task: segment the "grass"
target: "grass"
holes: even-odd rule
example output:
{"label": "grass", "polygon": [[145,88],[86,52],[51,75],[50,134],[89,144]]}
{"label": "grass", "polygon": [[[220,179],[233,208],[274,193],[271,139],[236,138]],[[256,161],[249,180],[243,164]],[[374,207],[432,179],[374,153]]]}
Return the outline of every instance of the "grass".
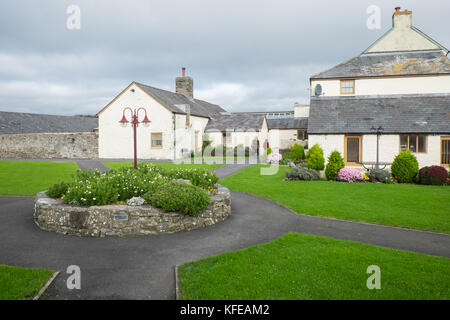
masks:
{"label": "grass", "polygon": [[[391,299],[450,299],[450,259],[390,249],[359,243],[309,235],[291,233],[269,243],[185,264],[179,267],[179,276],[182,299],[228,300],[233,299],[262,299]],[[365,284],[370,274],[365,273],[370,265],[380,266],[381,289],[369,290]]]}
{"label": "grass", "polygon": [[23,300],[32,299],[52,276],[54,271],[39,269],[32,269],[12,266],[0,265],[0,300]]}
{"label": "grass", "polygon": [[260,175],[261,164],[250,167],[224,179],[218,182],[233,190],[250,193],[264,197],[284,205],[298,213],[379,224],[441,232],[450,234],[450,187],[403,184],[349,183],[321,181],[283,181],[285,171],[291,169],[280,165],[278,174],[272,175]]}
{"label": "grass", "polygon": [[72,176],[78,169],[77,165],[73,162],[62,162],[60,163],[48,161],[0,161],[0,195],[33,196],[37,193],[46,189],[53,184],[63,181],[69,182],[73,180]]}
{"label": "grass", "polygon": [[[180,168],[200,168],[211,169],[216,168],[222,166],[222,164],[201,164],[181,163],[156,163],[156,162],[151,164],[162,167],[167,169]],[[117,169],[123,167],[133,167],[134,164],[131,162],[104,162],[102,163],[112,169]]]}

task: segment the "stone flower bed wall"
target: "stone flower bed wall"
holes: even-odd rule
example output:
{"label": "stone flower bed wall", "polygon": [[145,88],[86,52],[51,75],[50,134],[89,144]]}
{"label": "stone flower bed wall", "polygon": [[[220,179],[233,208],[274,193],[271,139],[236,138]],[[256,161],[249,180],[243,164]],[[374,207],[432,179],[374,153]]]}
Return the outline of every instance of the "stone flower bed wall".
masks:
{"label": "stone flower bed wall", "polygon": [[149,205],[138,206],[116,205],[94,206],[88,207],[68,205],[49,197],[43,192],[38,193],[35,203],[34,221],[41,229],[64,234],[96,237],[111,236],[133,236],[170,233],[186,231],[209,226],[224,220],[231,215],[231,199],[229,189],[219,185],[218,191],[216,195],[211,196],[211,201],[207,208],[199,213],[194,217],[174,212],[167,212]]}

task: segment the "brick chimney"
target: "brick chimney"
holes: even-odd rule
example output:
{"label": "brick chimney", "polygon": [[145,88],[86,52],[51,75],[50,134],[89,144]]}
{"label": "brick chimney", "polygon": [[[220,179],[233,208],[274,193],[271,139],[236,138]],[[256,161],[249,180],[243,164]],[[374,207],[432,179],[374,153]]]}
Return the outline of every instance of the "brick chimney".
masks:
{"label": "brick chimney", "polygon": [[186,76],[186,69],[184,66],[182,69],[182,76],[176,78],[176,93],[182,94],[190,98],[193,98],[193,79],[190,77]]}
{"label": "brick chimney", "polygon": [[393,27],[396,28],[408,28],[412,26],[412,11],[408,11],[408,10],[401,11],[401,7],[396,7],[393,16]]}

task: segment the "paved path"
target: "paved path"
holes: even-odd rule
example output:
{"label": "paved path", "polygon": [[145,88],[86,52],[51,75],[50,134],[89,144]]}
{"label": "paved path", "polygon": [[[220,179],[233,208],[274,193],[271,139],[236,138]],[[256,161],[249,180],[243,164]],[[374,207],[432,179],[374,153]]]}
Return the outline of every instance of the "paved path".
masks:
{"label": "paved path", "polygon": [[[45,297],[51,299],[174,299],[174,265],[270,241],[289,232],[298,232],[326,236],[340,239],[358,241],[388,247],[450,257],[450,239],[449,235],[343,221],[295,214],[289,210],[268,200],[254,196],[232,191],[232,216],[225,221],[208,228],[169,235],[148,236],[133,238],[86,238],[74,236],[66,236],[40,230],[33,222],[33,197],[0,197],[0,264],[18,265],[26,267],[37,267],[63,271]],[[68,265],[77,265],[81,267],[82,289],[70,291],[66,288],[65,282],[68,276],[65,272]],[[231,168],[223,168],[219,174],[235,170]]]}
{"label": "paved path", "polygon": [[76,160],[75,162],[80,169],[84,171],[93,170],[97,170],[101,172],[104,172],[109,170],[109,167],[105,166],[100,160]]}

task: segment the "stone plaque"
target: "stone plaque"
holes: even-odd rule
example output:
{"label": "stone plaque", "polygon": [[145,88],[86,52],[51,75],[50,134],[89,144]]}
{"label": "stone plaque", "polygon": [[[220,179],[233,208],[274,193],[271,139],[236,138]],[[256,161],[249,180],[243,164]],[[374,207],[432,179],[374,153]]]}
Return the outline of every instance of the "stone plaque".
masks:
{"label": "stone plaque", "polygon": [[126,213],[122,213],[120,214],[115,214],[114,217],[114,221],[128,221],[128,214]]}

